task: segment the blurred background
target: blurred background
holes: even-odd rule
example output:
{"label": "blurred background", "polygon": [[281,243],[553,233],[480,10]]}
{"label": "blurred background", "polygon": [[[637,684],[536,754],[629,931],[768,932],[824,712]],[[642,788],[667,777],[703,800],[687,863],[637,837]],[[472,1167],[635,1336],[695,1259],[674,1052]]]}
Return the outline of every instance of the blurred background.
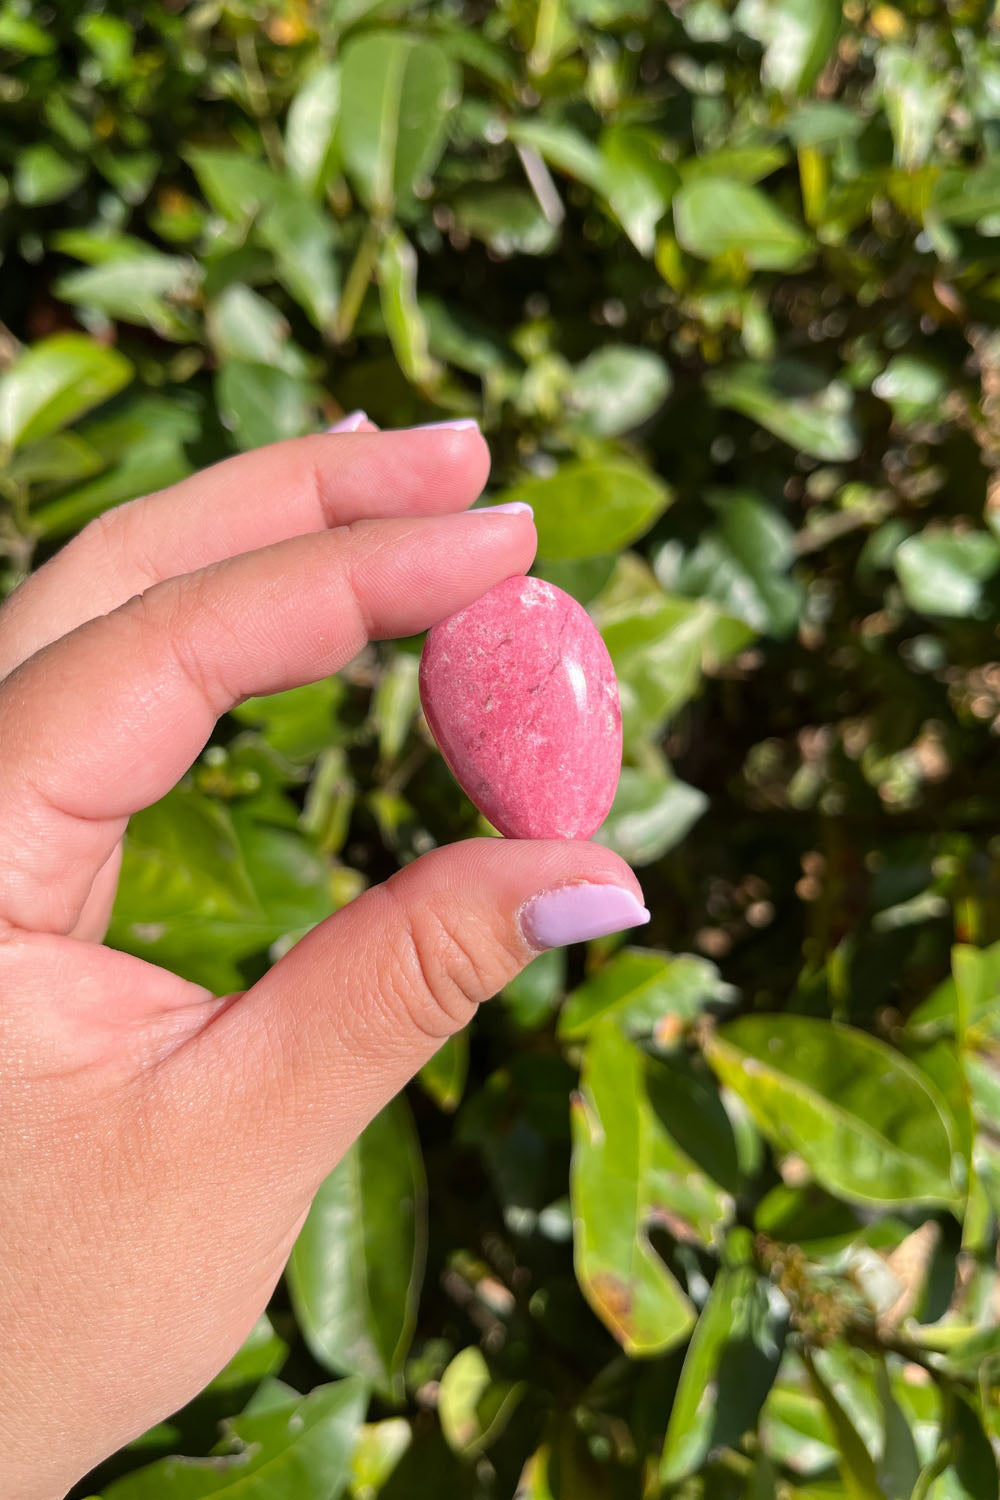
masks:
{"label": "blurred background", "polygon": [[[531,501],[539,524],[539,572],[584,602],[604,635],[622,683],[627,765],[602,839],[637,866],[654,918],[635,945],[616,938],[540,958],[381,1115],[323,1188],[272,1307],[243,1351],[195,1403],[118,1455],[75,1492],[114,1500],[513,1497],[523,1500],[996,1500],[1000,1431],[997,1228],[1000,1205],[1000,645],[1000,20],[986,0],[669,0],[221,0],[70,4],[1,0],[0,32],[0,597],[94,516],[233,452],[319,429],[359,406],[383,427],[476,415],[494,452],[493,497]],[[132,823],[110,941],[222,992],[243,988],[328,910],[436,844],[489,831],[449,777],[418,712],[418,640],[368,650],[342,677],[238,708],[176,791]]]}

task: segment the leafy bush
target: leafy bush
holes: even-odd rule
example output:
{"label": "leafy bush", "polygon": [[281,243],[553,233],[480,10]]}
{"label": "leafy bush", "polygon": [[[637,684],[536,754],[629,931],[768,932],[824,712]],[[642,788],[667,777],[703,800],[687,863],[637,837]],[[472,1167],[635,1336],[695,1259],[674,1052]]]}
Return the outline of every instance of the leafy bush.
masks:
{"label": "leafy bush", "polygon": [[[1000,530],[995,475],[1000,444],[1000,53],[986,0],[739,0],[522,0],[411,5],[402,0],[228,0],[77,7],[9,0],[0,9],[5,334],[0,402],[5,587],[94,515],[234,450],[309,431],[358,405],[384,426],[477,413],[491,441],[496,489],[536,506],[542,573],[583,600],[603,631],[621,679],[627,743],[621,790],[601,838],[639,866],[653,915],[648,947],[610,940],[540,958],[374,1124],[322,1189],[267,1321],[203,1395],[84,1484],[114,1500],[226,1493],[247,1497],[617,1497],[996,1500],[1000,1029],[1000,755]],[[343,676],[236,711],[181,787],[132,824],[112,941],[220,990],[241,988],[328,909],[433,845],[485,830],[446,774],[417,712],[415,642],[369,651]]]}

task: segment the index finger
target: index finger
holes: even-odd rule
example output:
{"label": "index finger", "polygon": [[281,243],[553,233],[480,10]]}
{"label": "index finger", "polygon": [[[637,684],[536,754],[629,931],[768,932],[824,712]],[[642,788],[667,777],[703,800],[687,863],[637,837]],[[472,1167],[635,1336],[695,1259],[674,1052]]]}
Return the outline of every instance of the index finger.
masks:
{"label": "index finger", "polygon": [[287,441],[227,459],[161,492],[118,506],[97,519],[22,585],[3,610],[0,643],[0,679],[41,648],[159,582],[300,535],[367,518],[445,514],[466,509],[481,492],[489,471],[489,452],[475,422],[386,432],[362,431],[323,434]]}
{"label": "index finger", "polygon": [[416,633],[457,611],[505,578],[528,570],[534,554],[535,532],[526,515],[483,511],[471,515],[355,523],[350,528],[291,539],[161,583],[108,615],[95,619],[28,660],[0,686],[0,825],[11,831],[0,855],[0,925],[60,932],[72,930],[96,873],[122,834],[127,816],[163,796],[193,762],[222,712],[249,695],[275,692],[326,676],[350,660],[368,640]]}

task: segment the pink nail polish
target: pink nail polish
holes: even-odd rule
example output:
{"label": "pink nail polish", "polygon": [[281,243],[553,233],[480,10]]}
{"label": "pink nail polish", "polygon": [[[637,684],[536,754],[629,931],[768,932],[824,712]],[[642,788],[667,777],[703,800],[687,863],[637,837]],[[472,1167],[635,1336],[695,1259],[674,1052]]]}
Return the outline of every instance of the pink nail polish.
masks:
{"label": "pink nail polish", "polygon": [[457,431],[478,430],[480,426],[475,418],[466,418],[464,419],[452,419],[431,423],[417,425],[407,430],[414,431],[451,430]]}
{"label": "pink nail polish", "polygon": [[533,508],[526,502],[508,502],[493,506],[480,507],[467,513],[473,515],[518,514],[526,514],[533,517]]}
{"label": "pink nail polish", "polygon": [[580,883],[563,886],[543,893],[528,901],[520,913],[521,928],[528,942],[538,949],[553,948],[598,937],[645,924],[650,920],[650,913],[631,892],[617,885]]}
{"label": "pink nail polish", "polygon": [[348,433],[357,431],[364,422],[368,420],[367,415],[364,411],[359,409],[350,413],[325,430],[328,434],[337,433]]}

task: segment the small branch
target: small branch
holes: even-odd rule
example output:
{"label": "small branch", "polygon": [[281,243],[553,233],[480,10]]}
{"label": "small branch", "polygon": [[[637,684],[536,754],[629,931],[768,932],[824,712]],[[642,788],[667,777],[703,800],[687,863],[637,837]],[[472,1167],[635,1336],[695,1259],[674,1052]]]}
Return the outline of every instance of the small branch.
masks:
{"label": "small branch", "polygon": [[543,159],[535,148],[518,144],[515,148],[526,176],[546,220],[554,226],[560,225],[565,218],[565,209],[554,181]]}
{"label": "small branch", "polygon": [[266,82],[260,67],[253,35],[249,32],[241,32],[236,39],[236,50],[251,109],[259,125],[262,140],[270,165],[277,170],[282,170],[284,163],[284,149],[281,136],[273,118]]}
{"label": "small branch", "polygon": [[344,343],[350,335],[371,280],[377,256],[380,228],[376,221],[370,220],[359,245],[346,280],[334,322],[333,333],[334,343]]}

